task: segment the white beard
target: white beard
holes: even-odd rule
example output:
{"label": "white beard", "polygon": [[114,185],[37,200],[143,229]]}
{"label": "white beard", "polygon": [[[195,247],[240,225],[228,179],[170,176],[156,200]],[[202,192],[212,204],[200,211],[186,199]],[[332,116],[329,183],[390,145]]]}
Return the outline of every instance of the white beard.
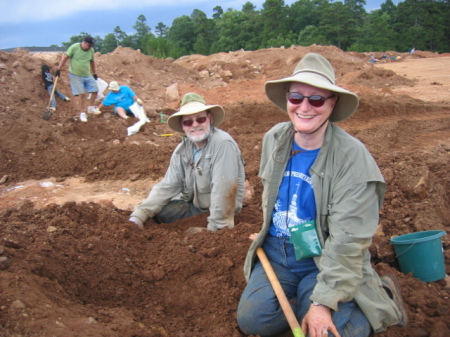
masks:
{"label": "white beard", "polygon": [[203,134],[200,134],[194,135],[190,133],[186,134],[187,138],[193,142],[195,143],[199,143],[203,142],[208,138],[210,131],[206,132],[204,130]]}

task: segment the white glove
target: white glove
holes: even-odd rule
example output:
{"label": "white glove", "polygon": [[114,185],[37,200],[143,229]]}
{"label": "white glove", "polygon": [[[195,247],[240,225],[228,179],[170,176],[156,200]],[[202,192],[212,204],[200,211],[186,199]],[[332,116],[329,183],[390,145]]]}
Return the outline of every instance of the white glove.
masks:
{"label": "white glove", "polygon": [[144,102],[140,99],[137,99],[136,102],[140,105],[144,104],[142,103]]}
{"label": "white glove", "polygon": [[144,229],[144,226],[142,220],[140,218],[133,216],[132,215],[129,219],[129,221],[134,223],[139,229]]}

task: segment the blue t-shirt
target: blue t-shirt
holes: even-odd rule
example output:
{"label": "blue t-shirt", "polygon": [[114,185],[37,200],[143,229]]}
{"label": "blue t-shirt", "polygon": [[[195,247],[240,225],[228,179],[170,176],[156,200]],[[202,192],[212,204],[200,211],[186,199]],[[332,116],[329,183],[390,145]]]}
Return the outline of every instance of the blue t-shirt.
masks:
{"label": "blue t-shirt", "polygon": [[316,215],[316,207],[311,177],[309,171],[316,159],[320,149],[312,150],[305,150],[301,148],[293,141],[293,151],[298,153],[289,159],[284,176],[279,189],[277,198],[272,215],[272,219],[269,231],[270,236],[289,238],[291,235],[288,228],[292,226],[314,220]]}
{"label": "blue t-shirt", "polygon": [[116,107],[121,107],[125,109],[128,109],[134,102],[133,98],[136,94],[127,86],[120,86],[120,90],[116,93],[112,91],[108,93],[103,101],[103,105],[108,106],[115,104]]}

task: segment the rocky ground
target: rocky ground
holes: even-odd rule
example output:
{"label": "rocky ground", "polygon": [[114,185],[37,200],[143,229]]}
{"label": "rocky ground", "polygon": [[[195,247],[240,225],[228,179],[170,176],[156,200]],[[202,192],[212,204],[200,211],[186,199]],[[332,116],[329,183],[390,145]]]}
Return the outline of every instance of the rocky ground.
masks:
{"label": "rocky ground", "polygon": [[[187,56],[177,60],[158,60],[127,48],[120,48],[109,54],[97,56],[97,73],[102,79],[130,85],[143,100],[151,122],[144,125],[139,133],[128,137],[126,128],[138,120],[122,120],[113,116],[108,108],[85,123],[80,122],[73,102],[58,101],[58,109],[47,122],[40,119],[48,104],[48,95],[40,81],[40,68],[43,63],[58,65],[60,54],[30,54],[25,51],[0,52],[0,93],[3,100],[0,111],[0,335],[5,337],[34,336],[110,336],[241,337],[235,318],[237,304],[245,284],[242,268],[250,234],[259,230],[262,217],[260,207],[261,185],[257,177],[262,137],[274,124],[288,118],[264,97],[264,81],[290,75],[297,62],[308,52],[318,52],[328,58],[336,70],[338,84],[357,93],[362,101],[357,114],[339,125],[364,143],[376,159],[388,184],[378,232],[371,247],[374,268],[381,274],[393,273],[399,278],[410,322],[407,328],[391,327],[379,337],[437,337],[450,335],[450,286],[446,279],[428,283],[401,273],[389,238],[407,233],[431,230],[450,230],[450,56],[418,51],[414,55],[388,52],[395,60],[369,64],[370,54],[346,53],[334,47],[311,46],[222,53],[209,56]],[[160,136],[174,133],[160,120],[159,112],[169,115],[178,109],[180,96],[191,91],[202,94],[208,103],[222,105],[227,113],[221,127],[234,137],[242,150],[252,197],[237,217],[235,229],[204,233],[185,239],[182,234],[190,227],[206,225],[206,215],[167,225],[159,225],[149,221],[142,232],[126,221],[130,212],[164,174],[172,151],[181,138],[179,134]],[[444,235],[443,240],[446,273],[450,272],[450,238]],[[67,94],[71,93],[65,69],[57,88]]]}

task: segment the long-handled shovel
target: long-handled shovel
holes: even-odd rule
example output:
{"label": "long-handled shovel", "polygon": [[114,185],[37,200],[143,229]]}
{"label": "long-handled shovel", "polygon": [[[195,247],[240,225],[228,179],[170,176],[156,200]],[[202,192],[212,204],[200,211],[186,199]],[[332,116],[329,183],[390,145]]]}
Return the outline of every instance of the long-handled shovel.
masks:
{"label": "long-handled shovel", "polygon": [[305,336],[293,311],[284,292],[278,279],[263,249],[260,247],[255,250],[272,286],[277,297],[280,303],[282,309],[291,328],[294,337],[305,337]]}
{"label": "long-handled shovel", "polygon": [[55,92],[57,83],[59,77],[58,75],[55,79],[52,91],[50,97],[49,103],[47,108],[45,112],[43,113],[42,118],[44,120],[49,120],[51,116],[52,112],[51,108],[50,110],[52,100]]}

